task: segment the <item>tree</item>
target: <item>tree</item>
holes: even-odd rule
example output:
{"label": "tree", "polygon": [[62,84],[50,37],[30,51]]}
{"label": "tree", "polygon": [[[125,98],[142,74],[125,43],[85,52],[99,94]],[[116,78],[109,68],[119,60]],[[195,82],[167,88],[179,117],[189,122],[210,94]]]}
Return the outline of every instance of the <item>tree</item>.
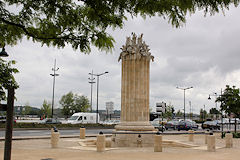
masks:
{"label": "tree", "polygon": [[32,112],[32,107],[28,104],[30,103],[26,103],[23,109],[22,114],[23,115],[30,115],[31,110]]}
{"label": "tree", "polygon": [[76,112],[84,112],[88,111],[88,110],[90,107],[89,100],[84,96],[80,96],[76,94],[74,94],[71,92],[67,93],[67,94],[62,96],[59,102],[62,108],[62,111],[63,115],[64,115],[68,117],[72,114]]}
{"label": "tree", "polygon": [[47,117],[51,115],[51,103],[46,101],[47,100],[44,100],[41,108],[41,113],[43,116],[44,114],[46,118]]}
{"label": "tree", "polygon": [[234,87],[236,86],[231,87],[228,85],[226,85],[226,87],[222,95],[219,96],[216,100],[216,102],[221,102],[221,107],[220,105],[221,110],[226,112],[229,116],[232,112],[234,114],[235,118],[235,133],[236,131],[236,118],[239,117],[240,117],[240,101],[239,88]]}
{"label": "tree", "polygon": [[174,108],[172,104],[170,103],[166,106],[166,110],[164,114],[163,115],[164,118],[172,119],[173,116],[173,112],[171,111],[174,111]]}
{"label": "tree", "polygon": [[7,62],[3,60],[0,57],[0,78],[1,76],[0,81],[0,101],[2,100],[6,100],[6,95],[5,90],[11,87],[14,87],[12,88],[17,89],[19,87],[13,75],[14,73],[18,73],[19,72],[16,68],[12,68],[12,65],[16,63],[15,61],[11,61]]}
{"label": "tree", "polygon": [[202,109],[200,109],[200,118],[203,122],[204,120],[205,118],[206,120],[207,115],[207,111]]}
{"label": "tree", "polygon": [[[43,45],[54,46],[61,48],[68,44],[72,45],[72,49],[79,49],[83,52],[91,52],[90,46],[91,44],[102,50],[111,50],[113,47],[114,39],[106,31],[107,28],[121,28],[127,19],[126,15],[130,15],[133,17],[139,15],[145,18],[147,16],[156,16],[156,15],[168,20],[173,26],[178,27],[186,22],[186,16],[188,13],[192,14],[199,10],[204,10],[205,14],[209,13],[212,15],[229,8],[230,5],[238,6],[240,0],[213,0],[209,1],[203,0],[140,0],[104,0],[100,1],[92,0],[63,0],[59,1],[53,0],[50,1],[40,0],[35,1],[31,0],[21,1],[23,0],[0,0],[0,42],[5,44],[14,45],[25,36],[35,42],[39,42]],[[14,8],[14,13],[10,10]]]}
{"label": "tree", "polygon": [[179,109],[176,114],[176,117],[182,117],[183,115],[183,114]]}

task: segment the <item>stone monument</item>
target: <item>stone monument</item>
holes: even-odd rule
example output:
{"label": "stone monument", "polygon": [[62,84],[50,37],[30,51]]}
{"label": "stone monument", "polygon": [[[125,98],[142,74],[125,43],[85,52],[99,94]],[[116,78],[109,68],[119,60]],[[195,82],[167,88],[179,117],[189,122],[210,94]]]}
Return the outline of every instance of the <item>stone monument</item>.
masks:
{"label": "stone monument", "polygon": [[[137,38],[136,34],[132,32],[132,38],[127,37],[126,44],[121,47],[122,52],[119,57],[118,61],[122,60],[122,69],[121,92],[121,121],[119,125],[115,126],[114,142],[115,145],[121,147],[132,146],[136,146],[140,141],[143,146],[153,146],[154,136],[153,134],[145,134],[148,132],[156,132],[156,131],[149,121],[149,77],[150,60],[154,61],[154,58],[149,51],[148,45],[142,40],[143,34],[142,34]],[[140,136],[141,140],[139,140],[139,134]],[[129,134],[123,134],[127,132]]]}

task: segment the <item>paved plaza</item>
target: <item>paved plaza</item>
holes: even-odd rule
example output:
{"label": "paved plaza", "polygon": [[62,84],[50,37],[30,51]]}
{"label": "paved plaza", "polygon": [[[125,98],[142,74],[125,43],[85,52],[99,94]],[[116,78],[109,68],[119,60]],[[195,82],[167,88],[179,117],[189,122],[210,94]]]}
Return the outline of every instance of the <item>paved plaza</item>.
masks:
{"label": "paved plaza", "polygon": [[[49,139],[23,140],[17,140],[13,141],[12,160],[122,160],[120,159],[129,160],[153,160],[158,159],[165,160],[235,160],[239,159],[240,155],[240,139],[233,139],[233,148],[225,148],[225,140],[220,138],[220,134],[216,134],[216,152],[208,152],[205,144],[204,143],[204,135],[194,135],[194,142],[188,142],[188,135],[164,135],[162,140],[172,140],[177,142],[181,142],[184,144],[188,144],[193,147],[187,147],[165,146],[163,148],[163,152],[153,152],[153,147],[147,147],[139,148],[135,147],[127,148],[106,148],[106,152],[96,152],[96,146],[92,145],[84,145],[82,141],[90,141],[94,139],[93,137],[82,140],[78,138],[61,138],[59,143],[59,147],[55,149],[51,149],[50,141]],[[4,141],[0,141],[0,159],[3,159]]]}

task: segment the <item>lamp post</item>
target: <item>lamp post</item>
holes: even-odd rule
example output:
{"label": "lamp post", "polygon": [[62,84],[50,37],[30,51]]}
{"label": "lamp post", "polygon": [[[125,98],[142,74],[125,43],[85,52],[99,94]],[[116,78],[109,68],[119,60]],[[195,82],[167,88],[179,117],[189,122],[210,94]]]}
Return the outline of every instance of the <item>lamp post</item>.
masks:
{"label": "lamp post", "polygon": [[178,86],[175,88],[180,89],[184,91],[184,122],[185,120],[185,91],[194,87],[190,86],[192,87],[184,87],[186,88],[182,87],[178,87]]}
{"label": "lamp post", "polygon": [[[223,111],[221,108],[221,136],[223,139]],[[219,95],[216,93],[212,94],[214,95],[209,95],[208,100],[211,100],[211,97],[209,96],[216,96],[216,100],[218,96],[219,97],[223,96],[222,93],[222,88],[221,90],[221,94]],[[217,103],[215,100],[216,106],[217,107]],[[220,105],[221,107],[222,103],[222,101]],[[217,108],[215,109],[217,110]]]}
{"label": "lamp post", "polygon": [[108,73],[107,70],[106,72],[98,74],[90,73],[88,74],[90,75],[97,76],[97,102],[96,115],[96,123],[98,123],[98,97],[99,83],[99,78],[100,76]]}
{"label": "lamp post", "polygon": [[54,110],[53,112],[54,106],[54,100],[55,86],[55,77],[60,75],[55,72],[59,70],[59,68],[56,68],[56,60],[55,58],[54,64],[54,68],[52,68],[53,74],[49,74],[52,76],[53,76],[53,86],[52,101],[52,119],[54,115]]}
{"label": "lamp post", "polygon": [[[14,88],[8,88],[7,103],[6,111],[7,111],[6,121],[5,134],[4,154],[4,160],[11,160],[11,156],[12,142],[12,138],[13,122],[14,100],[14,95],[15,93]],[[8,55],[6,51],[5,50],[5,45],[3,45],[2,51],[0,53],[0,57],[8,57]]]}
{"label": "lamp post", "polygon": [[[215,93],[212,95],[209,94],[208,100],[211,100],[211,97],[209,96],[215,96],[217,100],[218,95],[219,94]],[[217,102],[215,100],[215,103],[216,107],[215,107],[218,112],[217,107]],[[218,113],[216,113],[216,119],[218,119]]]}
{"label": "lamp post", "polygon": [[91,113],[92,111],[92,87],[95,82],[94,83],[95,78],[93,78],[93,71],[92,69],[91,78],[87,78],[91,81],[87,82],[91,84]]}
{"label": "lamp post", "polygon": [[3,45],[2,50],[0,53],[0,57],[8,57],[9,56],[5,50],[5,45]]}

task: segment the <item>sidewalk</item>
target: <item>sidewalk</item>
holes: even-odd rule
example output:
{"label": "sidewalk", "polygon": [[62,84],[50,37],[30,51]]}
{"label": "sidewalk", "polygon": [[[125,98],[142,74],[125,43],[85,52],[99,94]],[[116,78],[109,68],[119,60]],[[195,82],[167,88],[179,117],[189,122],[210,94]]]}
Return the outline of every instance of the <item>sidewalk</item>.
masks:
{"label": "sidewalk", "polygon": [[[165,147],[164,147],[162,152],[153,152],[153,147],[139,148],[112,148],[102,153],[96,152],[96,147],[91,147],[91,149],[84,149],[79,147],[80,138],[61,138],[59,144],[59,148],[55,149],[51,149],[50,140],[48,139],[36,139],[16,141],[16,140],[13,141],[12,150],[12,160],[161,160],[208,160],[235,160],[239,159],[240,155],[239,151],[240,147],[240,139],[234,139],[234,147],[230,149],[224,147],[225,143],[224,139],[220,139],[220,134],[217,134],[216,142],[216,146],[221,148],[216,150],[216,152],[208,152],[203,148],[196,149],[196,148]],[[163,138],[165,140],[176,140],[188,143],[188,135],[164,135]],[[201,146],[205,146],[204,141],[204,135],[195,135],[193,144]],[[0,160],[3,159],[4,142],[2,140],[0,143]],[[89,137],[88,139],[93,138]]]}

